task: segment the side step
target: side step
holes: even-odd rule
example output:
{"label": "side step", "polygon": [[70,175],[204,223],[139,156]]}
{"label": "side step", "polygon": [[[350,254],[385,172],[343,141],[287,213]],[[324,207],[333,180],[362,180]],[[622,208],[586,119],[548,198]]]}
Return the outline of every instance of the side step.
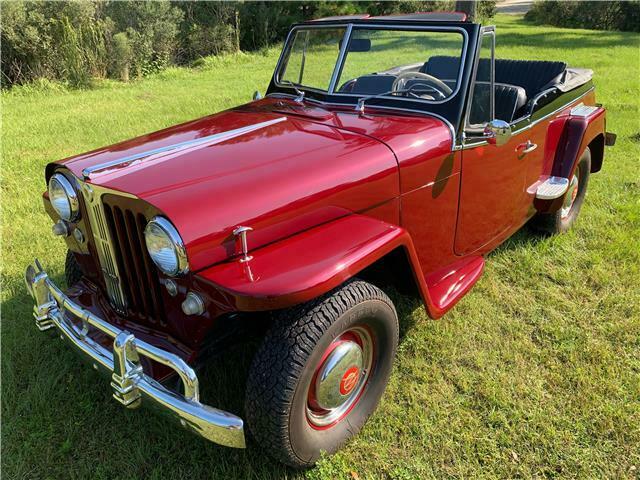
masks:
{"label": "side step", "polygon": [[544,200],[554,200],[564,195],[569,187],[569,181],[567,178],[552,176],[537,185],[536,192],[536,198]]}

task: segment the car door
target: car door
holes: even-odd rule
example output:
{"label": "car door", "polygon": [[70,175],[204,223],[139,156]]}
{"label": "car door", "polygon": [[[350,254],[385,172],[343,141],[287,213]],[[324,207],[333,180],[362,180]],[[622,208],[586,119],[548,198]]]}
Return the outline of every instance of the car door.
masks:
{"label": "car door", "polygon": [[[494,76],[495,33],[492,26],[483,28],[470,95],[470,102],[466,116],[462,158],[462,169],[458,219],[456,231],[455,250],[457,254],[464,255],[479,251],[483,253],[493,248],[523,223],[528,209],[525,190],[526,166],[523,159],[523,134],[510,137],[510,128],[506,122],[502,122],[506,131],[498,138],[487,131],[490,121],[495,127]],[[506,139],[506,143],[499,144]]]}

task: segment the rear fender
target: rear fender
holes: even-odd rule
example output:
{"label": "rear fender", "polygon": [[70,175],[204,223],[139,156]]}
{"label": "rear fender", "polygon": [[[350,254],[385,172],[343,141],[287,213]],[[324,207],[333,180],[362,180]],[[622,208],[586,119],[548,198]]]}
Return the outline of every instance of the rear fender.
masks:
{"label": "rear fender", "polygon": [[[596,172],[600,170],[602,163],[604,146],[606,114],[605,109],[599,106],[589,106],[579,105],[572,108],[568,118],[564,122],[564,126],[557,145],[553,162],[544,173],[544,175],[566,178],[570,179],[573,175],[579,159],[582,154],[589,145],[593,148],[591,172]],[[535,200],[535,208],[542,213],[552,213],[558,210],[563,202],[563,197],[553,200]]]}
{"label": "rear fender", "polygon": [[322,225],[250,252],[252,257],[250,261],[235,260],[213,266],[198,273],[199,277],[226,295],[238,311],[264,311],[289,307],[314,299],[328,292],[354,276],[386,255],[399,248],[404,249],[420,293],[430,316],[436,318],[443,314],[431,299],[409,234],[402,228],[370,217],[354,214]]}

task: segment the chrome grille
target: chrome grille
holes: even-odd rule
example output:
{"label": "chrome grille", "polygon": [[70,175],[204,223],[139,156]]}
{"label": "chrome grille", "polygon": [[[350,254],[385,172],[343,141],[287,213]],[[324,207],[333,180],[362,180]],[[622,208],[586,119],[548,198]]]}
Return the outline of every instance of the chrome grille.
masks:
{"label": "chrome grille", "polygon": [[125,280],[123,288],[129,315],[136,315],[150,325],[165,324],[165,310],[162,299],[161,286],[157,271],[147,251],[144,239],[144,230],[148,221],[144,214],[137,209],[137,204],[131,204],[114,195],[106,195],[103,199],[103,203],[107,229],[113,241],[113,248],[117,265]]}
{"label": "chrome grille", "polygon": [[83,183],[82,192],[85,203],[88,218],[93,235],[94,243],[100,265],[104,278],[106,290],[113,307],[121,313],[126,313],[126,308],[125,297],[123,292],[122,283],[115,258],[115,253],[106,222],[102,200],[103,189]]}

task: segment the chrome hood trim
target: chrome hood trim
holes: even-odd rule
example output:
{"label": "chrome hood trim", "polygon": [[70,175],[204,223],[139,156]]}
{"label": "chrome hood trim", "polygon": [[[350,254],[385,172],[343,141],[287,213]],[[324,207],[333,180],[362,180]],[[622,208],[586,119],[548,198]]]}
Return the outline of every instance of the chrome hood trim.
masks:
{"label": "chrome hood trim", "polygon": [[98,174],[107,173],[116,168],[122,168],[134,165],[145,159],[159,158],[165,155],[183,152],[187,150],[191,151],[217,144],[243,135],[281,122],[287,120],[287,117],[280,117],[275,119],[204,137],[158,148],[136,154],[123,158],[91,166],[82,170],[84,179],[93,179]]}

